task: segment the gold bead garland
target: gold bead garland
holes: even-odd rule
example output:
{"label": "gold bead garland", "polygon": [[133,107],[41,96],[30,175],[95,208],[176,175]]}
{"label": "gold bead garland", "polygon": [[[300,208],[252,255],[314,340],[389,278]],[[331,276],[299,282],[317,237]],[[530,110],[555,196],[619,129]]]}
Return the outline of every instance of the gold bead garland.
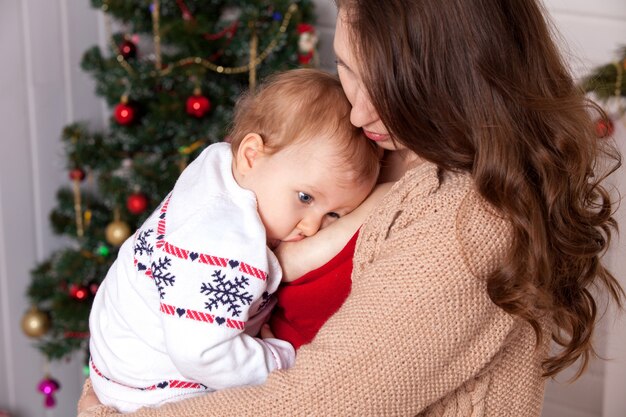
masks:
{"label": "gold bead garland", "polygon": [[[162,76],[171,73],[175,68],[192,64],[199,65],[205,68],[220,74],[239,74],[255,70],[273,51],[277,47],[279,39],[286,31],[293,14],[298,10],[297,4],[293,3],[290,5],[287,12],[283,18],[278,32],[269,44],[260,54],[256,55],[256,49],[258,41],[257,36],[254,32],[251,41],[251,53],[250,62],[245,65],[234,67],[225,67],[214,63],[206,59],[199,57],[190,57],[181,59],[169,65],[163,69],[161,56],[159,26],[160,28],[159,1],[154,0],[152,13],[153,25],[153,33],[155,49],[155,62],[156,72],[149,74],[152,76]],[[134,75],[135,71],[121,54],[118,54],[116,58],[118,62],[129,74]],[[119,49],[113,40],[110,21],[107,18],[106,23],[107,35],[113,50]],[[108,10],[108,6],[105,0],[102,7],[103,12]]]}

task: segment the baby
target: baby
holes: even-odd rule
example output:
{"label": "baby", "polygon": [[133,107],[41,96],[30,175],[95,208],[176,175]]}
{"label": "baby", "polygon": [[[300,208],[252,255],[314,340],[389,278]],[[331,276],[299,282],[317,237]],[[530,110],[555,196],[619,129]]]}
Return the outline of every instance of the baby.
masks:
{"label": "baby", "polygon": [[271,370],[289,368],[296,359],[293,345],[265,333],[265,338],[257,337],[275,302],[272,296],[282,279],[281,268],[272,250],[282,242],[294,242],[315,234],[318,230],[355,209],[368,195],[376,183],[379,167],[379,154],[375,146],[349,123],[350,105],[336,76],[317,70],[301,69],[278,74],[268,79],[256,93],[243,96],[237,103],[229,143],[217,143],[206,148],[183,172],[170,193],[136,233],[123,244],[96,296],[90,316],[91,379],[98,398],[104,403],[125,412],[180,399],[207,391],[264,382]]}

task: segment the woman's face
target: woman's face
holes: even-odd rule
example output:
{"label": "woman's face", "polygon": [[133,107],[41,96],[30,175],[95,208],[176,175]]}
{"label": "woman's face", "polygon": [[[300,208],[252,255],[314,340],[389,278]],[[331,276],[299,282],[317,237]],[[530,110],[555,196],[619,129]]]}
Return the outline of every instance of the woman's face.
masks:
{"label": "woman's face", "polygon": [[334,42],[334,48],[337,61],[337,70],[341,83],[346,95],[352,106],[350,120],[353,125],[364,130],[365,135],[383,149],[394,150],[405,148],[398,143],[394,144],[391,137],[375,109],[363,84],[358,66],[359,62],[355,59],[354,52],[349,40],[345,11],[340,11],[337,18]]}

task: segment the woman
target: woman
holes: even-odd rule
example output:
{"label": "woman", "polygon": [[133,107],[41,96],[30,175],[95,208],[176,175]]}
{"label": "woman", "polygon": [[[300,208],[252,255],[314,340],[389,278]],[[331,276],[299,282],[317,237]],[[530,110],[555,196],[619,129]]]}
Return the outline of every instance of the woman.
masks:
{"label": "woman", "polygon": [[[601,183],[606,175],[594,171],[600,158],[610,157],[614,168],[619,165],[619,155],[594,138],[589,109],[598,110],[584,98],[563,66],[537,0],[340,0],[334,46],[342,85],[353,107],[350,121],[387,152],[381,181],[397,181],[362,225],[354,259],[351,294],[338,312],[322,328],[313,342],[300,349],[294,369],[273,373],[264,385],[223,391],[126,416],[165,416],[188,417],[259,415],[309,415],[540,416],[545,380],[581,358],[581,373],[593,351],[591,344],[597,305],[588,288],[599,287],[621,306],[624,292],[600,261],[616,224],[611,215],[614,206]],[[87,394],[81,402],[82,416],[116,415],[104,406],[89,407],[94,399]],[[549,352],[551,339],[561,347],[555,354]]]}

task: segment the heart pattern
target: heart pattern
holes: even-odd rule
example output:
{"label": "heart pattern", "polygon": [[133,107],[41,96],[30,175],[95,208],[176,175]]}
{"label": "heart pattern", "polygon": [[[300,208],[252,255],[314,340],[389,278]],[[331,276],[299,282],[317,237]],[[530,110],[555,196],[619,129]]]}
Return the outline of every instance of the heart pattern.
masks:
{"label": "heart pattern", "polygon": [[157,387],[162,389],[167,387],[168,385],[168,381],[164,381],[159,383],[158,382]]}
{"label": "heart pattern", "polygon": [[234,268],[238,266],[239,264],[239,262],[235,260],[231,260],[228,262],[231,268]]}
{"label": "heart pattern", "polygon": [[220,325],[221,325],[225,322],[225,318],[221,317],[215,317],[215,321]]}
{"label": "heart pattern", "polygon": [[138,263],[137,266],[138,271],[143,271],[147,269],[146,265],[142,264],[143,263]]}
{"label": "heart pattern", "polygon": [[189,256],[193,262],[194,261],[199,257],[199,254],[196,252],[191,252],[190,254],[189,252]]}
{"label": "heart pattern", "polygon": [[185,313],[187,311],[183,308],[176,308],[176,313],[177,313],[179,317],[182,317]]}

